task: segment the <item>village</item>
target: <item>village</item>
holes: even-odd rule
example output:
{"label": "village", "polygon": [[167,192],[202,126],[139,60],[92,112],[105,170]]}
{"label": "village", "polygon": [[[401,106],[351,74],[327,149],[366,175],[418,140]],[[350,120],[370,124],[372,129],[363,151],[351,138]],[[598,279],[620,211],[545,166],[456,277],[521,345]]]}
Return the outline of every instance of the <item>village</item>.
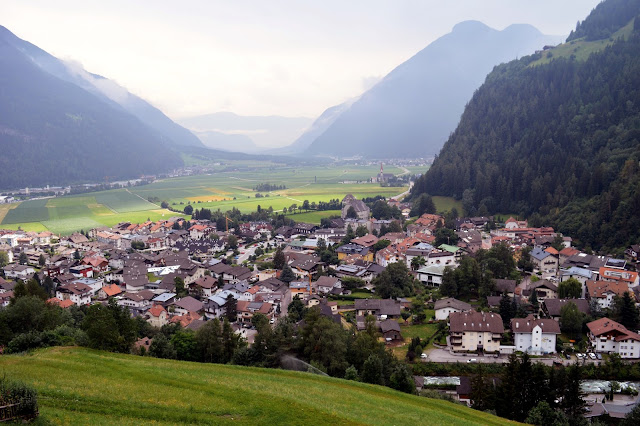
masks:
{"label": "village", "polygon": [[[427,212],[409,219],[413,205],[394,200],[376,200],[377,209],[393,209],[398,218],[376,219],[369,204],[348,195],[341,201],[341,216],[323,222],[323,226],[300,222],[274,228],[271,221],[249,221],[232,228],[219,229],[215,221],[177,217],[155,222],[122,223],[115,227],[93,229],[63,237],[47,232],[0,231],[0,249],[4,278],[0,278],[0,306],[10,305],[17,282],[34,279],[50,293],[47,302],[65,308],[114,301],[155,328],[174,323],[187,330],[197,330],[210,320],[227,318],[235,333],[251,345],[256,335],[254,316],[263,315],[273,327],[291,311],[290,304],[307,309],[317,306],[320,314],[345,327],[365,331],[367,318],[373,318],[381,340],[398,355],[412,362],[463,363],[505,363],[510,354],[530,354],[534,360],[548,365],[601,362],[613,354],[623,360],[640,360],[640,340],[636,302],[640,297],[637,263],[640,246],[627,247],[624,259],[586,253],[572,247],[572,239],[547,227],[531,228],[526,221],[509,218],[501,224],[492,217],[453,218]],[[478,253],[490,253],[489,271],[469,272]],[[457,399],[469,403],[469,381],[458,385]],[[135,347],[149,349],[150,338],[138,340]],[[411,290],[398,289],[398,280],[410,283]],[[428,336],[415,333],[432,324]],[[418,390],[424,385],[424,377],[415,377]],[[602,402],[592,401],[602,406],[588,413],[607,411]],[[386,281],[391,270],[403,276]],[[622,410],[625,415],[638,401]],[[417,335],[420,347],[413,344]]]}

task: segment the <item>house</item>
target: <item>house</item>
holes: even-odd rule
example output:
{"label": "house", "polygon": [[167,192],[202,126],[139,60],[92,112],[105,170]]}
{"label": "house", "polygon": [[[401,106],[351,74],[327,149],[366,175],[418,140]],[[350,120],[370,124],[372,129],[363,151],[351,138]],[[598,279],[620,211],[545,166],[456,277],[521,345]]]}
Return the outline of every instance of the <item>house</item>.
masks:
{"label": "house", "polygon": [[639,282],[639,274],[633,271],[629,271],[622,269],[607,267],[601,267],[599,270],[600,280],[626,283],[629,287],[633,287],[638,286]]}
{"label": "house", "polygon": [[375,256],[375,262],[383,267],[387,267],[389,264],[398,262],[398,261],[402,260],[403,256],[397,248],[395,244],[392,244],[383,249],[378,251]]}
{"label": "house", "polygon": [[99,300],[106,300],[112,297],[116,297],[122,293],[121,287],[116,284],[109,284],[111,285],[104,286],[98,291],[97,296]]}
{"label": "house", "polygon": [[551,319],[535,319],[533,315],[530,315],[526,318],[515,318],[511,320],[511,330],[514,336],[516,350],[535,355],[539,355],[552,353],[556,353],[556,338],[560,333],[560,328],[558,322]]}
{"label": "house", "polygon": [[188,296],[174,302],[172,305],[174,308],[174,312],[178,315],[185,315],[190,312],[194,313],[198,313],[204,310],[204,303],[193,298],[193,297]]}
{"label": "house", "polygon": [[375,235],[369,234],[367,234],[363,236],[358,238],[355,238],[351,240],[351,244],[355,244],[360,246],[369,248],[375,245],[379,240]]}
{"label": "house", "polygon": [[398,340],[402,341],[403,340],[401,332],[400,326],[397,321],[390,319],[386,319],[379,323],[380,330],[384,339],[388,342]]}
{"label": "house", "polygon": [[316,281],[315,285],[319,294],[327,294],[331,293],[334,288],[342,288],[342,284],[339,278],[335,277],[323,276]]}
{"label": "house", "polygon": [[88,265],[78,265],[69,268],[69,273],[73,274],[75,277],[80,278],[89,278],[94,276],[94,270],[92,266]]}
{"label": "house", "polygon": [[527,220],[519,221],[515,219],[511,216],[505,223],[505,228],[508,229],[515,229],[528,228],[528,222]]}
{"label": "house", "polygon": [[508,296],[513,297],[515,293],[515,289],[517,284],[516,280],[504,279],[495,279],[495,286],[496,290],[495,293],[499,295],[506,293]]}
{"label": "house", "polygon": [[168,314],[164,307],[159,304],[155,304],[148,310],[146,316],[149,323],[153,326],[159,328],[168,323]]}
{"label": "house", "polygon": [[310,283],[306,281],[293,281],[289,283],[289,287],[292,297],[293,298],[297,296],[302,300],[304,300],[313,293],[312,291]]}
{"label": "house", "polygon": [[477,351],[492,352],[499,352],[501,338],[504,332],[504,328],[501,316],[495,313],[489,313],[473,311],[466,312],[454,312],[449,315],[449,321],[450,333],[449,338],[452,351],[473,352]]}
{"label": "house", "polygon": [[211,276],[205,276],[198,279],[189,285],[189,289],[195,293],[201,295],[206,298],[212,296],[214,292],[217,288],[218,281]]}
{"label": "house", "polygon": [[442,284],[442,280],[446,265],[432,265],[428,266],[425,266],[417,270],[417,278],[425,285],[433,287],[438,287]]}
{"label": "house", "polygon": [[341,217],[343,220],[347,218],[350,210],[355,211],[356,218],[362,220],[368,220],[370,215],[370,210],[368,206],[362,201],[355,198],[352,194],[348,194],[343,198],[342,202],[342,206]]}
{"label": "house", "polygon": [[382,320],[390,318],[395,319],[400,318],[401,308],[400,302],[390,299],[356,299],[354,303],[355,303],[356,316],[361,316],[365,317],[369,315],[372,315]]}
{"label": "house", "polygon": [[205,314],[207,318],[220,318],[226,314],[226,305],[228,301],[227,298],[229,294],[221,293],[209,297],[205,302]]}
{"label": "house", "polygon": [[47,303],[51,304],[56,305],[64,309],[66,309],[74,305],[73,301],[69,299],[65,300],[60,300],[58,297],[54,297],[47,300]]}
{"label": "house", "polygon": [[534,266],[534,272],[540,272],[544,274],[555,274],[559,266],[558,256],[553,254],[546,250],[540,247],[536,247],[531,251],[530,256],[531,260]]}
{"label": "house", "polygon": [[538,300],[543,300],[549,298],[558,298],[557,290],[557,286],[551,282],[547,280],[540,280],[530,284],[528,288],[523,293],[524,296],[530,296],[531,292],[535,291]]}
{"label": "house", "polygon": [[237,306],[237,317],[239,323],[250,324],[254,314],[259,313],[264,314],[267,318],[271,319],[274,315],[273,304],[265,302],[260,302],[238,301]]}
{"label": "house", "polygon": [[301,234],[306,235],[311,234],[318,230],[319,228],[318,226],[313,224],[305,223],[299,222],[301,223],[296,223],[293,228],[293,233],[296,234]]}
{"label": "house", "polygon": [[352,257],[354,256],[365,261],[371,262],[374,260],[373,251],[366,247],[356,244],[349,243],[344,245],[337,248],[336,251],[339,260],[344,260],[348,257]]}
{"label": "house", "polygon": [[640,335],[627,329],[623,325],[605,317],[591,322],[587,324],[589,341],[591,346],[595,352],[608,353],[615,353],[619,354],[621,358],[640,358]]}
{"label": "house", "polygon": [[10,302],[13,297],[13,291],[8,291],[0,293],[0,307],[4,307],[8,306]]}
{"label": "house", "polygon": [[434,305],[435,312],[435,316],[436,320],[447,320],[452,312],[460,312],[471,311],[472,309],[471,305],[467,303],[458,300],[454,298],[444,298],[436,301]]}
{"label": "house", "polygon": [[560,265],[564,265],[568,259],[579,254],[581,252],[580,251],[572,247],[564,247],[559,253],[559,263]]}
{"label": "house", "polygon": [[152,300],[155,294],[149,290],[142,290],[144,291],[134,292],[136,293],[128,292],[122,295],[118,299],[118,305],[128,308],[133,311],[144,311],[148,309],[152,304]]}
{"label": "house", "polygon": [[454,267],[457,266],[455,254],[447,251],[432,251],[426,260],[426,265],[441,265],[450,266]]}
{"label": "house", "polygon": [[590,310],[589,301],[585,299],[554,299],[547,299],[543,300],[542,305],[542,310],[546,316],[555,320],[555,321],[559,321],[561,316],[561,310],[566,304],[570,303],[574,303],[580,312],[586,315],[590,315]]}
{"label": "house", "polygon": [[172,304],[175,300],[176,294],[171,292],[165,292],[153,297],[152,302],[154,304],[159,304],[166,308]]}
{"label": "house", "polygon": [[85,284],[77,282],[70,283],[60,286],[56,290],[56,297],[62,301],[66,300],[70,300],[78,306],[87,305],[91,303],[91,299],[92,291],[91,287]]}
{"label": "house", "polygon": [[625,251],[625,257],[630,261],[634,262],[638,262],[638,259],[640,255],[640,245],[636,244],[637,245],[630,245]]}
{"label": "house", "polygon": [[35,269],[31,266],[18,264],[11,264],[3,267],[5,278],[13,278],[22,280],[26,280],[30,277],[35,273]]}
{"label": "house", "polygon": [[629,293],[632,299],[635,299],[635,295],[630,289],[627,283],[623,282],[607,281],[596,281],[590,280],[586,282],[586,296],[588,299],[597,301],[600,309],[612,308],[615,296],[623,297],[625,293]]}

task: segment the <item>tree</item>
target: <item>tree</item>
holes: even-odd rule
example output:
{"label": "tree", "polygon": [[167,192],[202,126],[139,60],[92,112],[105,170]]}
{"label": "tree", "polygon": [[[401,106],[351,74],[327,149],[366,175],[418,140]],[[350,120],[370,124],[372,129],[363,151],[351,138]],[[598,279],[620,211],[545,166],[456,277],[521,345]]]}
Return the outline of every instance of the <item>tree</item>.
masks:
{"label": "tree", "polygon": [[230,294],[229,294],[226,299],[225,308],[225,316],[228,321],[232,323],[237,321],[237,300]]}
{"label": "tree", "polygon": [[297,322],[303,318],[306,313],[306,308],[304,304],[297,295],[296,295],[289,304],[287,310],[289,318],[293,321]]}
{"label": "tree", "polygon": [[458,288],[455,275],[455,270],[448,266],[443,270],[443,275],[442,282],[439,288],[440,293],[444,296],[451,297],[458,297]]}
{"label": "tree", "polygon": [[398,362],[395,367],[394,367],[389,380],[389,387],[407,393],[415,393],[416,387],[411,373],[407,367],[404,363]]}
{"label": "tree", "polygon": [[161,208],[165,209],[169,208],[169,203],[166,201],[162,201],[161,204]]}
{"label": "tree", "polygon": [[539,307],[539,302],[537,296],[537,292],[534,288],[532,291],[531,289],[531,294],[528,299],[529,303],[537,310]]}
{"label": "tree", "polygon": [[196,331],[195,338],[198,346],[199,354],[199,360],[210,363],[218,363],[225,362],[224,357],[224,348],[222,340],[222,328],[219,319],[214,319],[207,322]]}
{"label": "tree", "polygon": [[561,310],[560,325],[562,332],[575,336],[580,335],[584,318],[584,314],[580,312],[577,306],[574,302],[569,302],[562,307]]}
{"label": "tree", "polygon": [[227,243],[228,247],[232,250],[236,250],[238,247],[238,238],[234,235],[232,234],[228,236]]}
{"label": "tree", "polygon": [[273,262],[275,270],[276,269],[283,269],[284,266],[286,262],[286,260],[285,256],[280,247],[278,247],[275,252]]}
{"label": "tree", "polygon": [[27,254],[23,251],[21,251],[19,257],[19,264],[21,265],[25,265],[28,263],[28,259]]}
{"label": "tree", "polygon": [[435,235],[436,239],[434,245],[438,247],[443,244],[456,245],[459,239],[458,235],[453,230],[446,228],[440,228],[436,230]]}
{"label": "tree", "polygon": [[284,282],[288,284],[296,279],[296,276],[292,269],[288,265],[284,264],[286,265],[283,268],[279,279]]}
{"label": "tree", "polygon": [[410,216],[420,216],[425,213],[433,214],[436,213],[436,208],[430,195],[426,194],[421,194],[413,203],[412,208],[410,212]]}
{"label": "tree", "polygon": [[629,293],[626,291],[622,297],[616,296],[614,299],[613,315],[616,320],[630,330],[637,330],[640,322],[639,311]]}
{"label": "tree", "polygon": [[191,361],[199,361],[198,344],[195,335],[191,330],[178,330],[171,338],[171,342],[176,351],[177,357],[178,360]]}
{"label": "tree", "polygon": [[365,226],[361,225],[360,224],[357,228],[355,233],[356,237],[361,237],[365,236],[368,232],[368,230]]}
{"label": "tree", "polygon": [[41,268],[45,266],[46,262],[46,259],[44,255],[42,254],[40,254],[38,261],[39,265]]}
{"label": "tree", "polygon": [[191,204],[189,204],[185,206],[183,210],[186,215],[190,215],[192,214],[194,209],[193,208]]}
{"label": "tree", "polygon": [[351,226],[352,225],[348,225],[346,230],[346,234],[344,238],[343,236],[342,242],[343,244],[347,244],[351,242],[351,240],[355,238],[355,234]]}
{"label": "tree", "polygon": [[545,401],[541,401],[534,408],[530,410],[525,422],[525,423],[539,426],[568,426],[569,424],[568,420],[562,412],[555,410]]}
{"label": "tree", "polygon": [[511,319],[515,317],[516,313],[514,310],[512,300],[505,291],[502,296],[500,302],[499,308],[499,312],[504,324],[507,328],[510,324]]}
{"label": "tree", "polygon": [[149,355],[157,358],[174,359],[178,356],[170,340],[163,334],[159,333],[154,337],[149,349]]}
{"label": "tree", "polygon": [[577,299],[582,297],[582,285],[576,278],[571,278],[567,280],[560,282],[558,286],[558,296],[563,299],[568,298],[572,298]]}
{"label": "tree", "polygon": [[344,379],[348,380],[357,381],[358,379],[358,372],[356,368],[352,365],[346,369]]}
{"label": "tree", "polygon": [[373,245],[373,250],[377,252],[378,251],[383,249],[387,247],[391,244],[390,240],[382,239],[381,239]]}
{"label": "tree", "polygon": [[9,262],[9,258],[7,253],[4,251],[0,251],[0,268],[4,268]]}
{"label": "tree", "polygon": [[366,383],[376,384],[380,385],[384,385],[383,364],[381,359],[375,354],[371,354],[364,363],[362,372],[361,376],[361,380]]}
{"label": "tree", "polygon": [[426,264],[426,260],[421,256],[416,256],[411,259],[411,267],[413,271],[418,270],[418,269]]}
{"label": "tree", "polygon": [[184,281],[181,277],[175,276],[174,281],[175,289],[177,297],[180,298],[187,296],[188,293],[185,287]]}
{"label": "tree", "polygon": [[353,206],[349,206],[349,207],[347,210],[346,218],[356,219],[358,218],[357,213],[354,207]]}
{"label": "tree", "polygon": [[408,270],[404,262],[391,263],[378,277],[373,280],[372,284],[375,286],[376,292],[381,298],[393,298],[409,296],[414,293],[414,280],[410,275]]}

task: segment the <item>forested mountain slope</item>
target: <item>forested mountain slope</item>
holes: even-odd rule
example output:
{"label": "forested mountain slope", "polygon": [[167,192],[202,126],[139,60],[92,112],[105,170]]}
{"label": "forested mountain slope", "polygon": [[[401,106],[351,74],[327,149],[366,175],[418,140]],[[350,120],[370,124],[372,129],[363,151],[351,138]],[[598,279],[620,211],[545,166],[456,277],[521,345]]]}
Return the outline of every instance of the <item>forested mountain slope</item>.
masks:
{"label": "forested mountain slope", "polygon": [[[473,213],[511,212],[529,216],[532,224],[550,224],[592,248],[609,250],[622,247],[640,238],[640,38],[640,19],[635,18],[630,34],[582,61],[573,56],[556,58],[546,64],[531,66],[544,52],[499,66],[489,76],[467,106],[459,124],[431,168],[414,186],[412,196],[424,193],[462,198]],[[604,2],[578,28],[601,30],[589,21],[592,16],[600,17],[608,10]],[[635,1],[626,12],[632,17],[638,13],[640,2]],[[608,27],[608,34],[621,29]],[[621,2],[609,0],[615,7]]]}

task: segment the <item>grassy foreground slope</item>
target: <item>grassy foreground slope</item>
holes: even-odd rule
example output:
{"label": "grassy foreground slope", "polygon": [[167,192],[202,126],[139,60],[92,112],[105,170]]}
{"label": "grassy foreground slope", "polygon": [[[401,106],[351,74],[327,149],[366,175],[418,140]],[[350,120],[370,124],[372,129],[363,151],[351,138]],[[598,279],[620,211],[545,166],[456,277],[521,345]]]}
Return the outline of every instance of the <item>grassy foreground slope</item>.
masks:
{"label": "grassy foreground slope", "polygon": [[506,424],[507,420],[451,403],[408,395],[386,388],[297,372],[182,362],[108,353],[80,348],[58,348],[41,350],[26,356],[0,356],[0,372],[34,385],[38,390],[41,416],[53,423],[74,424],[208,423],[213,424],[232,422],[259,424],[453,424]]}

